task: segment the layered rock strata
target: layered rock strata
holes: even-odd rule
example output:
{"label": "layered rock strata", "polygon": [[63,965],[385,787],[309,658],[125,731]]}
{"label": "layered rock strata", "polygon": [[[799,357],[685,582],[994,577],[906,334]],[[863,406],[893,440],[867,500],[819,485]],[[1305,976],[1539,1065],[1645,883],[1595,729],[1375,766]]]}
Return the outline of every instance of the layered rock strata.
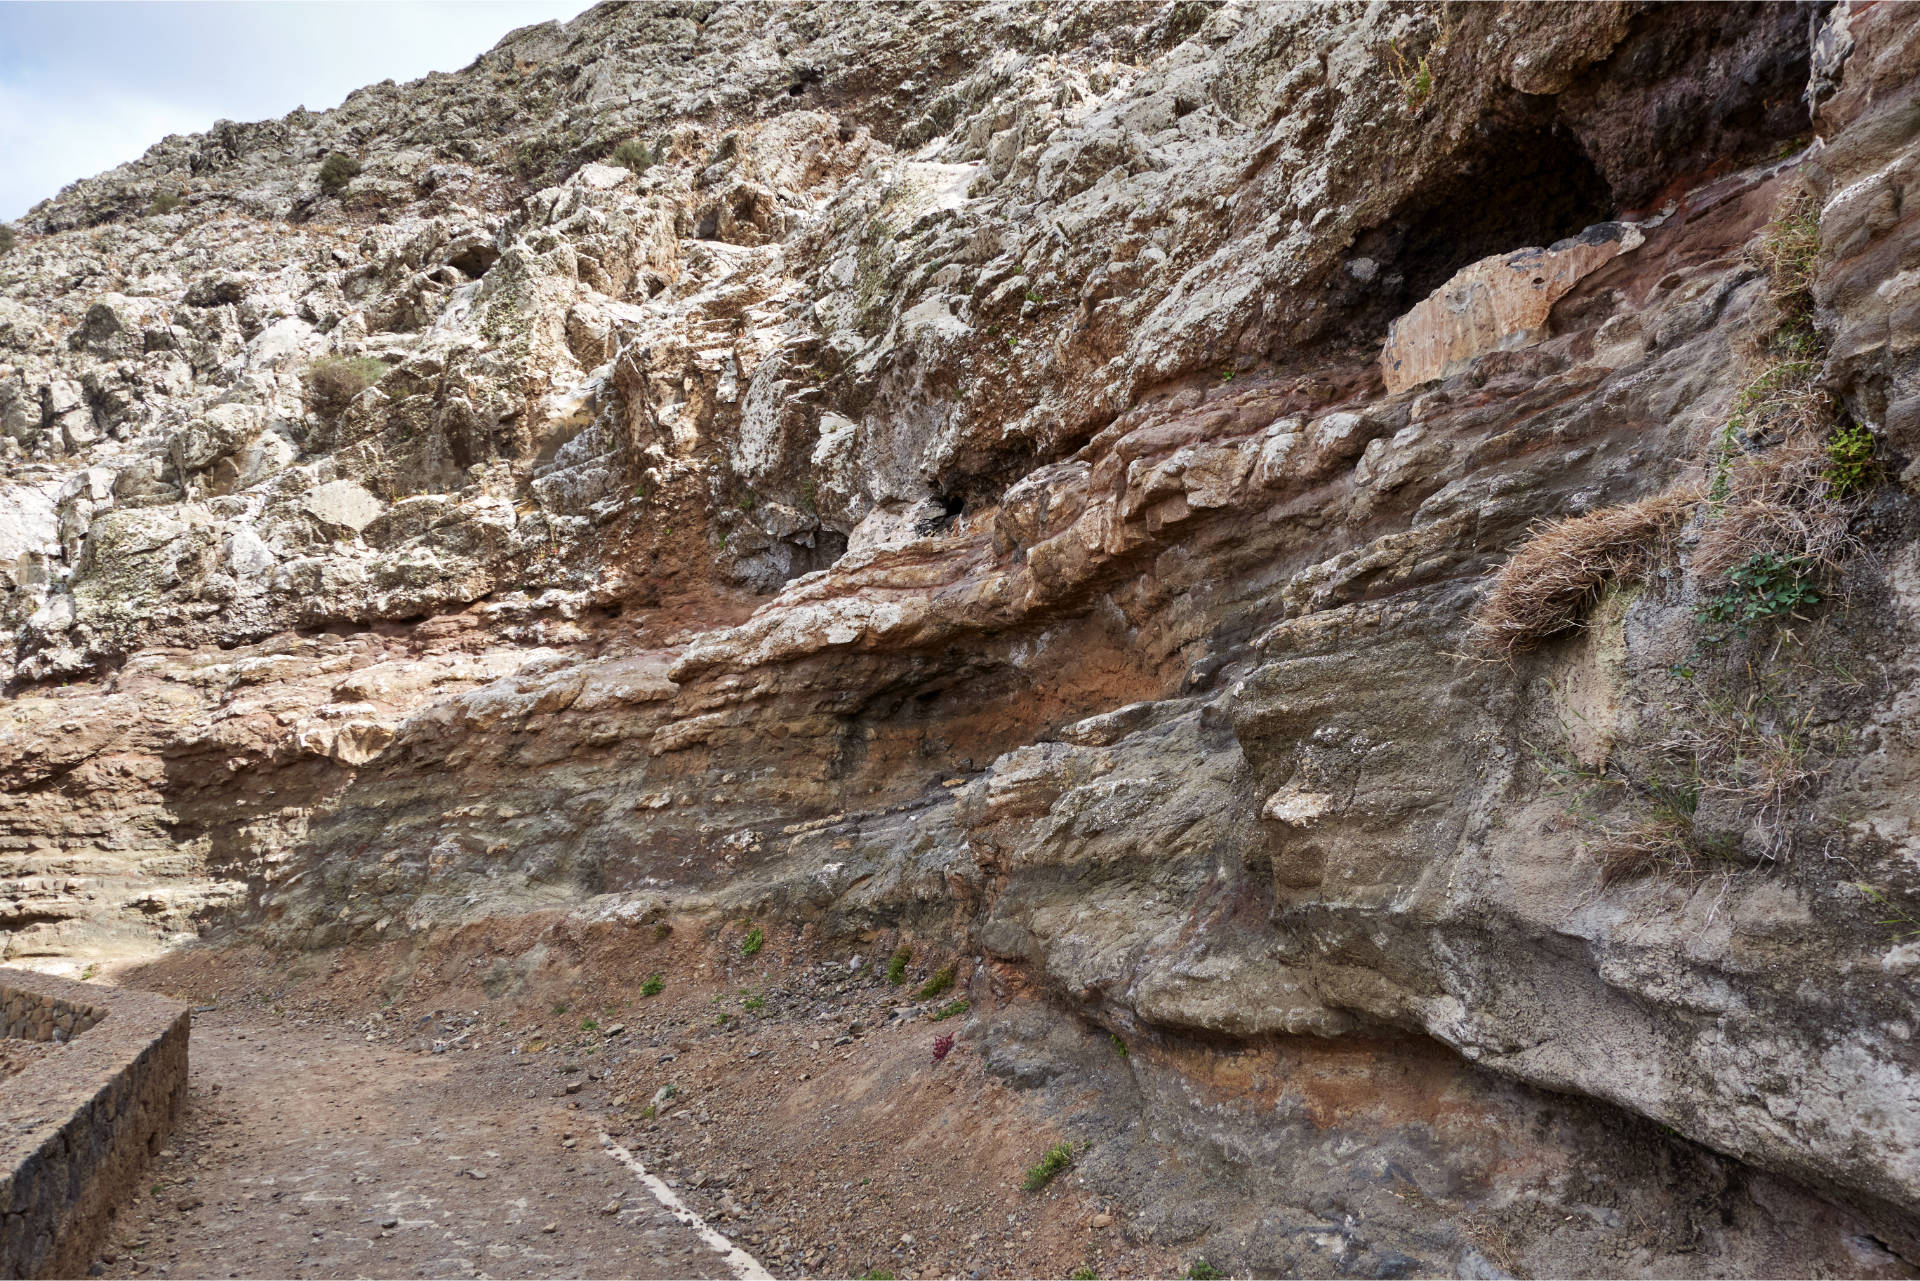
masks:
{"label": "layered rock strata", "polygon": [[[1917,908],[1913,636],[1920,599],[1910,492],[1916,428],[1907,203],[1920,40],[1902,6],[819,6],[615,6],[516,34],[460,74],[360,90],[339,109],[176,139],[31,211],[0,272],[0,390],[14,678],[1,737],[10,957],[134,954],[228,926],[301,948],[386,943],[489,917],[559,909],[610,930],[666,912],[797,920],[823,936],[885,928],[981,956],[1009,1012],[974,1029],[990,1045],[1027,1046],[1023,1007],[1128,1040],[1133,1117],[1210,1152],[1216,1211],[1181,1225],[1224,1263],[1306,1270],[1585,1269],[1568,1214],[1618,1232],[1618,1267],[1890,1271],[1920,1264],[1920,1070],[1913,1047],[1916,950],[1887,919]],[[1768,633],[1766,704],[1711,703],[1796,760],[1801,781],[1777,813],[1697,792],[1687,816],[1717,868],[1610,879],[1579,780],[1670,741],[1715,581],[1677,559],[1510,665],[1473,651],[1470,617],[1488,579],[1538,523],[1658,495],[1771,445],[1732,428],[1764,368],[1778,292],[1758,247],[1796,199],[1818,210],[1812,284],[1824,393],[1871,436],[1877,461],[1844,564],[1807,620]],[[1516,1129],[1512,1148],[1451,1156],[1326,1197],[1261,1173],[1322,1142],[1450,1144],[1442,1100],[1467,1100]],[[1613,1182],[1651,1189],[1674,1150],[1712,1170],[1722,1201],[1643,1241],[1569,1157],[1613,1126],[1641,1127]],[[310,394],[325,361],[379,361],[378,379],[337,407]],[[1292,1080],[1349,1080],[1379,1108],[1302,1110]],[[1550,1142],[1522,1120],[1566,1095],[1586,1101]],[[335,151],[363,165],[343,192],[316,178]],[[1201,1203],[1190,1185],[1140,1192],[1159,1207]]]}

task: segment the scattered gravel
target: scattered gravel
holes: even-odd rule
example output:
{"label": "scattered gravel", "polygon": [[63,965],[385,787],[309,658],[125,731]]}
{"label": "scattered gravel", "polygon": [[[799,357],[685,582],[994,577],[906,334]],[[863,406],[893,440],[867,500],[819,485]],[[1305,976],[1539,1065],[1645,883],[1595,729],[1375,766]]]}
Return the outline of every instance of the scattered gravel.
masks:
{"label": "scattered gravel", "polygon": [[[663,1212],[634,1175],[603,1150],[600,1135],[611,1136],[703,1218],[776,1276],[1063,1276],[1085,1267],[1104,1277],[1167,1275],[1176,1261],[1128,1234],[1123,1211],[1094,1200],[1070,1168],[1037,1195],[1020,1188],[1024,1169],[1067,1135],[1027,1095],[988,1075],[965,1033],[966,1015],[932,1018],[968,989],[964,963],[956,989],[916,1002],[922,966],[901,986],[851,959],[766,951],[748,962],[729,946],[677,943],[641,964],[583,967],[507,1000],[451,983],[410,982],[400,1000],[370,1009],[378,956],[342,956],[328,975],[288,988],[281,967],[264,960],[249,974],[244,952],[183,955],[162,984],[182,996],[248,990],[195,1019],[193,1107],[183,1136],[157,1166],[152,1189],[122,1216],[108,1271],[124,1276],[170,1267],[174,1275],[578,1275],[727,1276],[721,1258]],[[657,997],[641,995],[643,976],[664,970],[668,983]],[[957,1036],[944,1060],[932,1058],[936,1038]]]}
{"label": "scattered gravel", "polygon": [[63,1047],[60,1043],[39,1041],[16,1038],[0,1038],[0,1082],[25,1070],[30,1066],[45,1057],[58,1053]]}

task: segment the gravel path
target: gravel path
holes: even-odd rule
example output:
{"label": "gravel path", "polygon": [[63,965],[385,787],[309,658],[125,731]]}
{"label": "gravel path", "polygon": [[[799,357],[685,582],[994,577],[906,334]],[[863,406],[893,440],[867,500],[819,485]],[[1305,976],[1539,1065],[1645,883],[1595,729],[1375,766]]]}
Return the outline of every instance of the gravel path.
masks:
{"label": "gravel path", "polygon": [[[1059,1116],[1085,1110],[1081,1094],[1044,1097],[989,1069],[978,1042],[963,1036],[936,1060],[935,1043],[968,1029],[967,1000],[996,1001],[963,960],[932,955],[894,982],[880,965],[765,947],[746,954],[741,931],[706,942],[690,930],[623,930],[495,989],[506,958],[529,952],[523,925],[508,923],[461,937],[458,948],[275,955],[249,947],[184,949],[132,976],[135,985],[218,1008],[195,1018],[191,1116],[114,1232],[105,1269],[117,1276],[648,1276],[903,1277],[1160,1277],[1185,1271],[1178,1252],[1131,1228],[1123,1209],[1071,1169],[1037,1193],[1022,1187],[1027,1167],[1072,1135]],[[693,1216],[750,1257],[731,1260],[662,1208],[622,1152]],[[889,938],[862,949],[870,959],[894,955]]]}
{"label": "gravel path", "polygon": [[196,1014],[188,1112],[136,1199],[123,1209],[102,1258],[106,1274],[214,1277],[732,1277],[721,1257],[653,1200],[633,1174],[601,1148],[597,1115],[537,1085],[516,1058],[496,1052],[425,1054],[372,1044],[339,1022],[261,1016],[259,1011],[215,1010]]}

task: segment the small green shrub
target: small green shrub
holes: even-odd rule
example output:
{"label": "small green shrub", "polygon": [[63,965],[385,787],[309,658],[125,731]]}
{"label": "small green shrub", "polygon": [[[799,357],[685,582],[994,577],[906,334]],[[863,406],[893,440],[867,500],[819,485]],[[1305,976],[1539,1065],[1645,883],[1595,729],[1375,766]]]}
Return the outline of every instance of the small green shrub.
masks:
{"label": "small green shrub", "polygon": [[597,1030],[599,1025],[595,1019],[590,1017],[580,1020],[579,1027],[582,1032],[589,1032]]}
{"label": "small green shrub", "polygon": [[640,992],[642,996],[650,998],[659,995],[664,989],[664,980],[661,974],[656,973],[648,977],[641,985]]}
{"label": "small green shrub", "polygon": [[1404,90],[1409,106],[1417,107],[1432,95],[1433,79],[1428,57],[1421,56]]}
{"label": "small green shrub", "polygon": [[963,998],[942,1007],[930,1016],[931,1021],[940,1021],[967,1013],[970,1009],[970,1002]]}
{"label": "small green shrub", "polygon": [[552,1007],[552,1013],[556,1016],[562,1016],[566,1014],[570,1007],[569,1003],[564,1001],[555,1003]]}
{"label": "small green shrub", "polygon": [[1056,1176],[1072,1164],[1074,1153],[1073,1145],[1069,1142],[1063,1142],[1048,1150],[1039,1162],[1028,1168],[1022,1185],[1029,1191],[1039,1191],[1049,1184]]}
{"label": "small green shrub", "polygon": [[17,238],[14,227],[0,222],[0,255],[11,251],[15,246]]}
{"label": "small green shrub", "polygon": [[895,1281],[894,1274],[878,1268],[874,1268],[861,1275],[858,1281]]}
{"label": "small green shrub", "polygon": [[741,945],[741,954],[745,957],[752,957],[756,955],[762,950],[765,940],[763,930],[755,925],[746,935]]}
{"label": "small green shrub", "polygon": [[1826,449],[1829,462],[1824,474],[1830,492],[1836,497],[1848,497],[1868,489],[1878,477],[1879,469],[1875,455],[1877,446],[1872,432],[1859,422],[1848,422],[1838,426],[1828,440]]}
{"label": "small green shrub", "polygon": [[1669,669],[1675,679],[1692,680],[1697,667],[1710,652],[1734,639],[1747,637],[1757,625],[1798,616],[1799,609],[1818,604],[1823,597],[1814,582],[1819,567],[1809,558],[1777,552],[1754,553],[1726,574],[1723,586],[1695,606],[1695,619],[1703,628],[1686,656]]}
{"label": "small green shrub", "polygon": [[329,155],[320,166],[318,177],[321,188],[330,194],[336,194],[345,189],[362,170],[361,164],[355,159],[343,153],[336,152]]}
{"label": "small green shrub", "polygon": [[184,204],[184,194],[168,187],[156,190],[148,210],[149,215],[164,215],[172,212]]}
{"label": "small green shrub", "polygon": [[1203,1258],[1195,1260],[1184,1275],[1190,1281],[1218,1281],[1225,1276]]}
{"label": "small green shrub", "polygon": [[913,995],[916,1000],[929,1000],[951,989],[955,981],[955,969],[951,966],[946,966],[929,978]]}
{"label": "small green shrub", "polygon": [[1400,49],[1396,40],[1389,47],[1392,75],[1409,109],[1418,109],[1433,93],[1434,81],[1429,55],[1424,55],[1410,60]]}
{"label": "small green shrub", "polygon": [[637,175],[643,173],[655,163],[658,158],[645,143],[637,139],[629,139],[618,144],[612,153],[611,160],[614,165],[626,168]]}
{"label": "small green shrub", "polygon": [[755,993],[747,996],[742,1002],[743,1009],[749,1012],[758,1012],[764,1009],[766,1005],[765,995],[759,993]]}
{"label": "small green shrub", "polygon": [[317,361],[308,371],[305,380],[306,402],[311,409],[325,418],[334,418],[344,411],[358,395],[379,382],[388,373],[388,367],[377,358],[339,356]]}
{"label": "small green shrub", "polygon": [[1098,1275],[1094,1269],[1085,1265],[1068,1273],[1069,1281],[1097,1281]]}
{"label": "small green shrub", "polygon": [[1126,1058],[1131,1057],[1126,1043],[1116,1034],[1110,1034],[1110,1040],[1112,1045],[1115,1050],[1121,1057]]}
{"label": "small green shrub", "polygon": [[1730,628],[1743,635],[1756,624],[1793,616],[1799,609],[1817,604],[1822,597],[1811,581],[1812,566],[1803,559],[1770,551],[1753,555],[1726,575],[1726,585],[1699,606],[1695,612],[1702,623]]}
{"label": "small green shrub", "polygon": [[889,960],[886,971],[887,983],[898,986],[905,982],[907,967],[911,960],[911,950],[903,946],[896,951]]}

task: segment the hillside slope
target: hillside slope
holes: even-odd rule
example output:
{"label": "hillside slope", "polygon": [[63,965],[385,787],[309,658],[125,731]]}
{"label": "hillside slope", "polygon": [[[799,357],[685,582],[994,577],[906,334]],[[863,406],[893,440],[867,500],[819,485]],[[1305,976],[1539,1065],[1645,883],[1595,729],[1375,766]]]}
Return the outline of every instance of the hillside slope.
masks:
{"label": "hillside slope", "polygon": [[[431,949],[470,923],[547,913],[591,934],[686,919],[970,960],[973,1038],[1010,1079],[1044,1091],[1112,1072],[1110,1034],[1131,1048],[1095,1109],[1085,1169],[1135,1200],[1139,1221],[1227,1266],[1268,1271],[1908,1274],[1920,1265],[1920,942],[1920,702],[1914,257],[1920,27],[1904,5],[932,4],[612,4],[515,34],[461,73],[362,89],[338,109],[177,138],[32,210],[0,264],[0,610],[13,670],[0,731],[0,921],[8,960],[55,966],[152,956],[195,936],[289,948]],[[344,186],[319,177],[336,153],[360,166]]]}

